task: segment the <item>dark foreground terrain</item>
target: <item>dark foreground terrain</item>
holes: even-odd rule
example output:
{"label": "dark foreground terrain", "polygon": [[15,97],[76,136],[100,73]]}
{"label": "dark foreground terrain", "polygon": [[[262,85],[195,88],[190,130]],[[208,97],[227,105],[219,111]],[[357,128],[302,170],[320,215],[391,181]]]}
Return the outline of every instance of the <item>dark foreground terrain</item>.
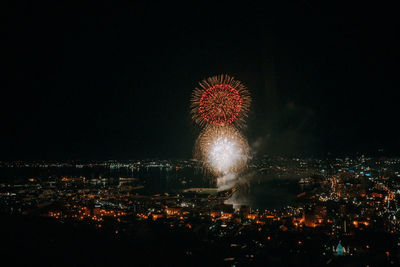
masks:
{"label": "dark foreground terrain", "polygon": [[[285,249],[285,240],[289,241],[295,237],[290,235],[282,236],[280,240],[256,249],[257,245],[246,247],[232,247],[231,240],[222,238],[218,240],[207,239],[206,229],[199,229],[195,231],[188,231],[184,229],[169,229],[166,225],[148,221],[141,221],[134,224],[128,231],[121,233],[116,233],[106,226],[100,230],[91,225],[70,222],[62,223],[46,218],[2,215],[0,223],[0,234],[2,238],[3,248],[1,252],[3,262],[8,262],[13,265],[69,266],[78,265],[103,265],[114,266],[118,265],[153,266],[208,266],[212,265],[227,266],[269,266],[319,266],[323,265],[334,266],[378,266],[392,265],[379,251],[362,256],[346,256],[338,257],[330,255],[319,256],[318,248],[321,244],[317,236],[313,236],[311,240],[302,244],[303,248],[299,251],[294,251],[290,246]],[[256,238],[257,233],[249,234],[246,239]],[[364,238],[376,238],[372,243],[379,242],[378,237],[367,236]]]}

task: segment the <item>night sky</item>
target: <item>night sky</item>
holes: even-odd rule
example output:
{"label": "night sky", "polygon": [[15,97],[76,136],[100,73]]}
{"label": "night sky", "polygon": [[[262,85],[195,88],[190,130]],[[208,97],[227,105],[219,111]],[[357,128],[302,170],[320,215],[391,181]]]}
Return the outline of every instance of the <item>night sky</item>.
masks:
{"label": "night sky", "polygon": [[398,110],[399,95],[399,21],[394,7],[373,5],[329,4],[318,1],[280,1],[262,6],[256,4],[220,5],[179,6],[168,3],[160,5],[137,4],[129,6],[121,6],[97,2],[91,6],[69,6],[65,4],[53,6],[10,1],[1,7],[2,26],[0,159],[99,159],[190,158],[199,129],[191,120],[189,113],[191,92],[198,82],[209,76],[223,73],[235,76],[249,87],[253,100],[247,126],[243,131],[256,155],[269,154],[308,154],[372,152],[382,148],[389,153],[398,153],[400,146]]}

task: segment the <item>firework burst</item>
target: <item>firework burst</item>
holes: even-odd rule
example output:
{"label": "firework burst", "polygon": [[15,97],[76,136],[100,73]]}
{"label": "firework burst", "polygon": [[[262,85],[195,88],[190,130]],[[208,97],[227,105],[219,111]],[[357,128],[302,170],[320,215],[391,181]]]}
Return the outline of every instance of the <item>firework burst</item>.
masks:
{"label": "firework burst", "polygon": [[233,124],[239,127],[244,125],[244,120],[247,116],[251,101],[250,95],[246,87],[242,83],[227,75],[218,75],[206,79],[199,83],[200,87],[194,90],[191,101],[191,112],[193,120],[201,126],[208,124],[219,126],[224,126]]}
{"label": "firework burst", "polygon": [[233,172],[237,173],[244,169],[247,165],[247,161],[249,157],[249,147],[247,141],[240,132],[231,126],[227,126],[223,127],[219,126],[207,126],[198,137],[195,147],[195,157],[201,160],[206,168],[216,175],[226,175]]}

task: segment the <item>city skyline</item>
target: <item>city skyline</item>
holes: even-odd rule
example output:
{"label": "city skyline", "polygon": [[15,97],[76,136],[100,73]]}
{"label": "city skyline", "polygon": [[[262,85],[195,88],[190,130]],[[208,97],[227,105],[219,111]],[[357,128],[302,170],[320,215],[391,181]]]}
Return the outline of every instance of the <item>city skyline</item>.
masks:
{"label": "city skyline", "polygon": [[[14,257],[14,264],[37,263],[44,265],[56,262],[108,265],[126,263],[134,259],[135,263],[151,265],[164,264],[180,265],[210,263],[214,265],[237,264],[249,265],[286,264],[301,266],[320,266],[324,264],[358,266],[362,264],[390,264],[395,265],[399,263],[399,205],[400,185],[398,181],[400,157],[358,157],[309,158],[262,157],[253,160],[249,167],[251,175],[241,177],[242,181],[230,189],[216,188],[213,180],[200,170],[204,167],[194,160],[180,160],[72,162],[0,162],[0,212],[2,216],[2,234],[8,245],[5,250],[8,257],[20,252],[14,247],[22,240],[26,249],[22,252],[30,257]],[[88,251],[84,257],[80,251]],[[154,254],[163,257],[150,257]]]}
{"label": "city skyline", "polygon": [[6,1],[0,9],[2,39],[0,117],[0,235],[4,244],[0,258],[1,262],[14,266],[81,266],[350,266],[400,266],[400,141],[398,117],[399,87],[398,70],[400,39],[397,9],[389,3],[300,1],[185,3],[136,1],[124,4],[100,1],[93,3]]}

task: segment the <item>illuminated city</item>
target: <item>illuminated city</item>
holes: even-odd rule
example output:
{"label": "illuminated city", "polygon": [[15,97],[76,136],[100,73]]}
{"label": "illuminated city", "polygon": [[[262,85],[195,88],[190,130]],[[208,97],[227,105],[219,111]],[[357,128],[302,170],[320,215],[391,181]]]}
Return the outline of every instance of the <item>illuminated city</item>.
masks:
{"label": "illuminated city", "polygon": [[342,1],[241,1],[219,2],[127,1],[60,2],[26,1],[4,1],[1,28],[2,36],[0,126],[0,262],[4,266],[294,266],[302,267],[337,266],[345,267],[400,266],[400,125],[398,121],[400,92],[399,68],[400,48],[398,9],[391,3]]}
{"label": "illuminated city", "polygon": [[[213,261],[245,264],[260,263],[273,252],[284,257],[290,251],[291,259],[286,259],[288,264],[306,255],[314,255],[313,264],[338,261],[338,253],[359,262],[373,256],[386,263],[398,263],[397,253],[400,248],[400,208],[398,204],[400,197],[400,158],[379,158],[360,155],[355,157],[333,158],[305,158],[263,157],[253,160],[249,167],[252,175],[245,184],[240,184],[229,190],[218,191],[205,179],[196,161],[163,161],[49,162],[2,162],[0,172],[9,174],[13,179],[1,182],[1,211],[9,215],[30,218],[40,217],[45,221],[56,221],[63,224],[87,225],[113,239],[125,237],[137,238],[137,227],[148,227],[193,239],[209,248],[205,251],[219,249],[221,254],[211,256]],[[274,190],[285,185],[294,188],[290,201],[277,206],[272,203],[260,203],[255,198],[271,196],[257,192],[257,188],[270,187]],[[189,261],[202,257],[194,243],[175,250],[175,254]],[[21,174],[33,171],[40,173],[29,177]]]}

